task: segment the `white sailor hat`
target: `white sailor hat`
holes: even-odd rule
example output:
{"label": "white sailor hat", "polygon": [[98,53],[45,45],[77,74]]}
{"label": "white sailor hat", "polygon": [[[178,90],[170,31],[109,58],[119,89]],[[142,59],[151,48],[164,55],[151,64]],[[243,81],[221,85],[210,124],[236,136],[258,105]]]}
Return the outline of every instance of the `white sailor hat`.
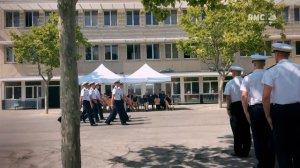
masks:
{"label": "white sailor hat", "polygon": [[95,82],[89,82],[89,85],[91,85],[95,84]]}
{"label": "white sailor hat", "polygon": [[278,51],[290,53],[292,50],[292,46],[288,44],[282,43],[274,43],[272,44],[273,52]]}
{"label": "white sailor hat", "polygon": [[264,61],[269,58],[271,57],[267,56],[266,56],[258,54],[254,54],[250,56],[252,60],[252,62],[255,61]]}
{"label": "white sailor hat", "polygon": [[114,84],[119,83],[120,83],[120,80],[118,80],[114,82]]}
{"label": "white sailor hat", "polygon": [[81,84],[82,86],[88,84],[88,82],[86,81]]}
{"label": "white sailor hat", "polygon": [[238,66],[231,66],[230,69],[232,71],[243,71],[243,68]]}

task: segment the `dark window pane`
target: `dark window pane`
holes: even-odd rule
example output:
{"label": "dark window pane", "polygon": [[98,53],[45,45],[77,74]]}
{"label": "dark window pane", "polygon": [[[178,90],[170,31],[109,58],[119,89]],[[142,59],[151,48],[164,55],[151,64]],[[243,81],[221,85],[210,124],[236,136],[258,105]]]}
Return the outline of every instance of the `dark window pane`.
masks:
{"label": "dark window pane", "polygon": [[165,20],[165,24],[171,24],[171,16],[167,16],[167,18]]}
{"label": "dark window pane", "polygon": [[112,60],[118,60],[118,46],[117,45],[113,45],[112,48]]}
{"label": "dark window pane", "polygon": [[13,88],[9,87],[8,86],[5,90],[5,96],[6,94],[5,98],[8,99],[12,99],[13,97]]}
{"label": "dark window pane", "polygon": [[34,26],[38,26],[39,14],[39,12],[33,12],[33,24]]}
{"label": "dark window pane", "polygon": [[192,93],[195,94],[199,94],[199,83],[197,82],[192,82]]}
{"label": "dark window pane", "polygon": [[288,22],[289,18],[289,7],[285,7],[284,10],[284,16],[285,22]]}
{"label": "dark window pane", "polygon": [[166,58],[170,58],[168,59],[172,58],[171,53],[171,44],[166,44],[165,47]]}
{"label": "dark window pane", "polygon": [[133,25],[132,15],[132,11],[127,11],[127,16],[126,14],[127,18],[127,25]]}
{"label": "dark window pane", "polygon": [[127,45],[127,58],[128,60],[132,60],[134,57],[133,45]]}
{"label": "dark window pane", "polygon": [[152,59],[152,45],[147,45],[147,59]]}
{"label": "dark window pane", "polygon": [[140,59],[140,45],[135,45],[135,59]]}
{"label": "dark window pane", "polygon": [[153,25],[158,25],[158,22],[154,15],[152,15],[153,21]]}
{"label": "dark window pane", "polygon": [[91,24],[90,16],[90,12],[85,12],[85,26],[90,26]]}
{"label": "dark window pane", "polygon": [[295,21],[300,21],[300,16],[299,18],[300,14],[299,10],[300,8],[294,8],[294,15]]}
{"label": "dark window pane", "polygon": [[14,27],[19,27],[20,17],[20,16],[19,12],[14,12]]}
{"label": "dark window pane", "polygon": [[26,98],[32,98],[33,97],[32,94],[32,87],[26,87]]}
{"label": "dark window pane", "polygon": [[111,47],[109,46],[105,46],[105,60],[111,60]]}
{"label": "dark window pane", "polygon": [[159,44],[154,44],[154,59],[159,59]]}
{"label": "dark window pane", "polygon": [[20,99],[21,97],[21,87],[15,87],[14,90],[14,99]]}
{"label": "dark window pane", "polygon": [[11,12],[6,12],[6,27],[10,27],[14,26],[12,25],[13,21],[13,13]]}
{"label": "dark window pane", "polygon": [[111,26],[116,26],[117,24],[117,11],[111,11]]}
{"label": "dark window pane", "polygon": [[99,60],[99,51],[98,46],[94,46],[93,49],[93,60]]}
{"label": "dark window pane", "polygon": [[173,58],[178,58],[178,51],[176,45],[177,44],[172,44],[172,54]]}
{"label": "dark window pane", "polygon": [[296,41],[296,55],[300,55],[300,41]]}
{"label": "dark window pane", "polygon": [[184,54],[184,58],[185,58],[188,59],[186,58],[191,58],[191,56],[189,54],[185,53]]}
{"label": "dark window pane", "polygon": [[134,11],[134,25],[139,25],[140,23],[139,11]]}
{"label": "dark window pane", "polygon": [[91,60],[91,48],[89,47],[87,48],[86,49],[85,53],[86,59],[87,60]]}
{"label": "dark window pane", "polygon": [[152,22],[151,19],[152,21],[151,12],[147,12],[146,15],[146,25],[151,25],[152,23]]}
{"label": "dark window pane", "polygon": [[176,10],[172,10],[171,13],[171,23],[173,24],[177,24],[177,11]]}
{"label": "dark window pane", "polygon": [[104,25],[110,25],[110,12],[109,11],[105,11],[104,14]]}
{"label": "dark window pane", "polygon": [[92,26],[96,26],[98,23],[98,11],[92,11]]}
{"label": "dark window pane", "polygon": [[204,82],[203,85],[203,93],[209,93],[210,91],[210,83],[206,82]]}
{"label": "dark window pane", "polygon": [[32,25],[32,12],[26,12],[25,17],[26,21],[25,26],[27,27],[31,27]]}

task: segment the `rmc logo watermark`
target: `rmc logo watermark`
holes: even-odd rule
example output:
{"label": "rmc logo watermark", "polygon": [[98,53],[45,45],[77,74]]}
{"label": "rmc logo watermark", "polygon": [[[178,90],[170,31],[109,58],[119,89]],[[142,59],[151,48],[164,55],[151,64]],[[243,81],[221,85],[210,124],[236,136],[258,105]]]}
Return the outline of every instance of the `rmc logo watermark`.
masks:
{"label": "rmc logo watermark", "polygon": [[265,22],[267,21],[271,23],[275,21],[277,18],[275,14],[269,15],[271,16],[267,16],[264,14],[248,14],[248,20],[261,22]]}

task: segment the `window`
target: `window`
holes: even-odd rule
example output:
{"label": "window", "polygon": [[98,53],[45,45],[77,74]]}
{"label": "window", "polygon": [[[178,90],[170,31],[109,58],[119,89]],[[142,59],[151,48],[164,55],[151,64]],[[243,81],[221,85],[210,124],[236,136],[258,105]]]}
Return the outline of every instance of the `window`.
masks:
{"label": "window", "polygon": [[6,17],[6,27],[19,27],[20,17],[20,16],[19,12],[7,12],[5,13]]}
{"label": "window", "polygon": [[16,60],[13,52],[13,48],[11,47],[7,47],[6,50],[6,63],[16,63]]}
{"label": "window", "polygon": [[96,45],[92,47],[87,47],[85,50],[85,60],[99,60],[99,49],[98,45]]}
{"label": "window", "polygon": [[159,44],[149,44],[151,45],[147,45],[147,59],[159,59]]}
{"label": "window", "polygon": [[218,93],[218,81],[217,77],[203,77],[203,93],[209,94],[214,93]]}
{"label": "window", "polygon": [[118,60],[118,45],[106,45],[105,48],[105,60]]}
{"label": "window", "polygon": [[289,7],[285,7],[284,10],[283,17],[286,23],[287,22],[289,21]]}
{"label": "window", "polygon": [[184,59],[191,59],[192,58],[191,55],[185,52],[184,55]]}
{"label": "window", "polygon": [[299,7],[295,7],[294,10],[294,15],[295,21],[300,21],[300,8]]}
{"label": "window", "polygon": [[138,44],[128,44],[127,47],[127,59],[130,60],[139,60],[141,58],[140,55],[140,45]]}
{"label": "window", "polygon": [[128,92],[126,93],[135,93],[136,96],[141,97],[142,96],[141,89],[141,84],[128,84]]}
{"label": "window", "polygon": [[135,11],[127,11],[127,25],[140,25],[140,18],[139,11],[137,10],[133,10]]}
{"label": "window", "polygon": [[104,25],[109,26],[116,26],[117,24],[117,11],[105,11],[104,14]]}
{"label": "window", "polygon": [[41,94],[41,82],[25,82],[26,88],[26,98],[35,98],[43,96]]}
{"label": "window", "polygon": [[171,59],[178,58],[178,51],[176,45],[177,44],[165,44],[165,54],[167,55],[165,55],[167,59]]}
{"label": "window", "polygon": [[296,41],[296,55],[300,56],[300,41]]}
{"label": "window", "polygon": [[25,16],[26,14],[25,20],[26,18],[25,25],[26,27],[37,26],[38,26],[39,12],[35,11],[30,11],[32,12],[26,12]]}
{"label": "window", "polygon": [[272,41],[265,41],[265,46],[266,44],[267,48],[265,52],[265,55],[270,56],[272,55],[271,51],[272,49],[271,44],[272,46]]}
{"label": "window", "polygon": [[170,16],[169,16],[165,19],[164,23],[168,25],[177,24],[177,10],[171,10],[171,12]]}
{"label": "window", "polygon": [[184,84],[185,98],[186,102],[197,102],[201,101],[199,99],[199,78],[197,77],[188,77],[184,78]]}
{"label": "window", "polygon": [[21,82],[9,82],[5,83],[5,99],[20,99],[21,97]]}
{"label": "window", "polygon": [[146,15],[146,25],[158,25],[158,23],[155,17],[152,12],[147,12]]}
{"label": "window", "polygon": [[98,11],[85,11],[84,13],[85,15],[84,19],[85,17],[85,25],[86,27],[97,26],[98,22]]}

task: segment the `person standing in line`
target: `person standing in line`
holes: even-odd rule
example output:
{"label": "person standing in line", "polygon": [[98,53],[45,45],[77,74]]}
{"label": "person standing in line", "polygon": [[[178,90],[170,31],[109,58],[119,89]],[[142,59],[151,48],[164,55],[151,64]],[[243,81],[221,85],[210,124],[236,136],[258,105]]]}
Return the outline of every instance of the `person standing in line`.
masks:
{"label": "person standing in line", "polygon": [[265,72],[262,79],[262,83],[264,84],[263,93],[263,106],[266,118],[273,131],[273,135],[276,155],[277,160],[280,168],[300,168],[300,132],[299,134],[300,126],[300,65],[294,63],[289,60],[288,59],[292,50],[292,46],[282,43],[273,43],[272,46],[275,60],[277,64]]}
{"label": "person standing in line", "polygon": [[96,92],[95,91],[96,89],[95,82],[92,82],[89,84],[90,86],[89,94],[90,98],[91,106],[94,116],[95,119],[97,123],[100,123],[100,120],[98,115],[99,111],[98,105]]}
{"label": "person standing in line", "polygon": [[100,84],[98,83],[96,83],[96,89],[94,90],[96,95],[98,108],[98,112],[101,120],[104,120],[103,112],[102,107],[102,102],[101,104],[102,100],[102,96],[99,88],[100,86]]}
{"label": "person standing in line", "polygon": [[83,87],[80,93],[80,107],[83,107],[83,112],[81,116],[81,118],[82,118],[84,122],[86,118],[85,112],[86,113],[89,119],[90,125],[93,126],[97,126],[97,125],[94,121],[93,116],[93,112],[91,107],[92,105],[90,99],[88,86],[88,82],[84,82],[82,83]]}
{"label": "person standing in line", "polygon": [[121,89],[117,89],[120,88],[120,82],[119,80],[114,83],[115,85],[115,86],[112,91],[111,104],[112,102],[112,111],[109,116],[105,122],[108,126],[112,122],[117,113],[118,113],[121,121],[122,126],[123,125],[129,125],[126,123],[126,119],[123,112],[124,107],[122,102],[121,100],[123,95],[122,94]]}
{"label": "person standing in line", "polygon": [[236,66],[231,66],[230,69],[232,73],[233,79],[229,81],[226,85],[224,93],[226,96],[227,108],[227,112],[230,119],[230,124],[232,129],[234,140],[234,151],[233,156],[243,157],[247,157],[249,154],[251,145],[251,141],[250,126],[245,116],[242,105],[241,100],[241,93],[240,88],[242,80],[241,73],[243,69],[243,68]]}
{"label": "person standing in line", "polygon": [[251,56],[252,62],[253,63],[254,71],[250,74],[244,77],[242,84],[240,89],[242,93],[242,103],[245,115],[248,121],[251,126],[255,152],[256,157],[258,161],[257,168],[274,168],[275,164],[275,154],[273,144],[272,132],[270,127],[266,119],[262,103],[262,97],[263,85],[261,82],[263,75],[265,72],[264,68],[265,62],[268,57],[256,54]]}

